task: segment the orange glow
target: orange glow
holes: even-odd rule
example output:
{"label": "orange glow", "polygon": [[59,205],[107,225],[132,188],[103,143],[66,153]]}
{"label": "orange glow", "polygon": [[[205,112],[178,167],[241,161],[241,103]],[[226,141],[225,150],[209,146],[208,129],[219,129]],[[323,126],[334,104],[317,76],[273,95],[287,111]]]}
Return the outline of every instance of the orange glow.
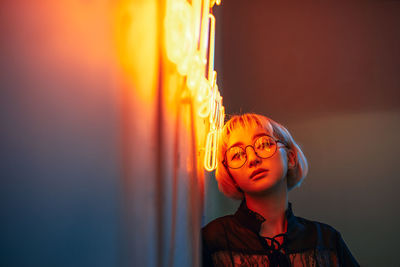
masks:
{"label": "orange glow", "polygon": [[157,16],[157,5],[156,1],[136,2],[135,1],[121,0],[115,5],[114,16],[114,30],[118,60],[120,65],[125,73],[125,81],[134,88],[136,97],[140,99],[143,104],[143,109],[147,109],[146,106],[155,98],[156,88],[158,63],[157,42],[157,29],[158,23],[155,19]]}
{"label": "orange glow", "polygon": [[223,125],[223,120],[225,113],[217,83],[217,74],[214,70],[215,30],[215,17],[210,13],[210,9],[216,4],[219,5],[221,1],[194,0],[190,3],[185,0],[167,0],[166,13],[164,22],[165,36],[165,46],[167,58],[176,65],[176,70],[182,77],[186,77],[186,82],[185,99],[191,98],[194,104],[194,112],[201,118],[207,118],[205,127],[199,127],[208,130],[202,133],[198,128],[197,133],[198,139],[205,138],[204,168],[209,171],[215,170],[216,164],[216,160],[217,144],[219,132]]}
{"label": "orange glow", "polygon": [[199,101],[198,115],[203,118],[205,118],[209,116],[210,110],[210,93],[211,95],[210,85],[206,79],[202,79],[202,81],[201,85],[199,89],[199,93],[197,99],[198,103]]}
{"label": "orange glow", "polygon": [[221,1],[222,0],[211,0],[211,6],[212,8],[214,4],[220,5]]}
{"label": "orange glow", "polygon": [[193,22],[193,8],[188,2],[179,0],[180,1],[168,1],[166,15],[164,23],[165,29],[165,42],[167,55],[168,59],[176,64],[178,72],[183,76],[187,74],[192,60],[192,56],[195,48],[192,20]]}
{"label": "orange glow", "polygon": [[218,125],[218,129],[221,130],[222,130],[224,124],[225,116],[225,110],[224,106],[221,106],[220,112],[219,121],[217,125]]}
{"label": "orange glow", "polygon": [[216,165],[216,155],[218,144],[217,145],[218,139],[218,132],[217,130],[213,130],[208,133],[207,138],[205,152],[204,163],[204,167],[207,171],[211,171],[215,169]]}
{"label": "orange glow", "polygon": [[209,53],[208,64],[209,62],[208,71],[208,76],[211,83],[213,82],[212,76],[214,69],[214,59],[215,41],[215,17],[211,14],[209,14],[210,24],[210,38],[209,49]]}
{"label": "orange glow", "polygon": [[206,55],[208,46],[209,32],[208,33],[209,27],[209,18],[208,18],[210,10],[210,1],[206,0],[202,1],[203,9],[202,14],[203,14],[201,22],[201,33],[199,43],[200,41],[200,47],[201,57],[206,59]]}

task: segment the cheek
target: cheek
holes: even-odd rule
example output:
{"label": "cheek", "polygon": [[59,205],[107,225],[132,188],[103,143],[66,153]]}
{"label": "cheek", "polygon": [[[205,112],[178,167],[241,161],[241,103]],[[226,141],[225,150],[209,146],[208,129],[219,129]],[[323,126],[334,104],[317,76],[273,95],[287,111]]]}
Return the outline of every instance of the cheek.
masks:
{"label": "cheek", "polygon": [[243,169],[232,169],[231,168],[230,173],[233,179],[239,186],[244,185],[244,182],[245,184],[247,179],[245,174],[245,172],[244,174]]}
{"label": "cheek", "polygon": [[234,179],[237,183],[239,179],[240,181],[241,174],[242,176],[240,169],[232,169],[231,168],[230,173],[233,179]]}
{"label": "cheek", "polygon": [[286,156],[284,153],[280,153],[276,155],[276,157],[271,158],[270,165],[271,163],[271,167],[273,170],[274,171],[279,174],[283,174],[286,173],[287,169],[287,165]]}

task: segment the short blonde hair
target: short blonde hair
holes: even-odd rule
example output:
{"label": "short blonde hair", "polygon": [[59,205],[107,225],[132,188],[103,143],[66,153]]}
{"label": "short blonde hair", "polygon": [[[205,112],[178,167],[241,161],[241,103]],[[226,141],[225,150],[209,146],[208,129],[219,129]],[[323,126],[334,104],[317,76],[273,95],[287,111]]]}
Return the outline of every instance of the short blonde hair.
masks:
{"label": "short blonde hair", "polygon": [[233,178],[223,163],[224,160],[230,133],[236,129],[241,128],[246,128],[261,127],[266,130],[268,134],[282,141],[283,143],[288,149],[293,151],[295,156],[295,167],[288,170],[287,177],[287,181],[288,191],[300,185],[307,174],[308,170],[308,163],[302,151],[286,128],[282,125],[269,118],[256,114],[249,113],[241,115],[233,115],[230,120],[226,122],[219,137],[216,173],[215,173],[218,184],[219,190],[229,197],[236,199],[244,199],[244,194],[237,186]]}

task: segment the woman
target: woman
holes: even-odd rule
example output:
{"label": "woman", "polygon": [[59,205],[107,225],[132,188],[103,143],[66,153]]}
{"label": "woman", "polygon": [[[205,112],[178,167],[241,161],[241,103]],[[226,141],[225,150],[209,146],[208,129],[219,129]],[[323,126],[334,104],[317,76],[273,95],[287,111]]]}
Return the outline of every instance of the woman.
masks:
{"label": "woman", "polygon": [[300,185],[307,173],[308,167],[307,161],[303,153],[286,128],[274,121],[261,115],[253,114],[235,115],[225,124],[220,137],[216,178],[220,189],[226,196],[243,200],[235,215],[224,216],[213,221],[203,228],[203,266],[332,266],[359,266],[342,239],[340,233],[330,226],[325,224],[294,216],[288,198],[288,191]]}

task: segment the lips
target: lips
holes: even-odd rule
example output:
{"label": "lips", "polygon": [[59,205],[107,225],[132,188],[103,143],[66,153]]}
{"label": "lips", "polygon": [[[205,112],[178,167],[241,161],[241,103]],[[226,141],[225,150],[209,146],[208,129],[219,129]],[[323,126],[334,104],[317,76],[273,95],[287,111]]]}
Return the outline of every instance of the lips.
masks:
{"label": "lips", "polygon": [[251,179],[255,178],[258,174],[263,173],[265,174],[270,170],[266,169],[258,169],[254,171],[253,171],[250,177],[250,179]]}

